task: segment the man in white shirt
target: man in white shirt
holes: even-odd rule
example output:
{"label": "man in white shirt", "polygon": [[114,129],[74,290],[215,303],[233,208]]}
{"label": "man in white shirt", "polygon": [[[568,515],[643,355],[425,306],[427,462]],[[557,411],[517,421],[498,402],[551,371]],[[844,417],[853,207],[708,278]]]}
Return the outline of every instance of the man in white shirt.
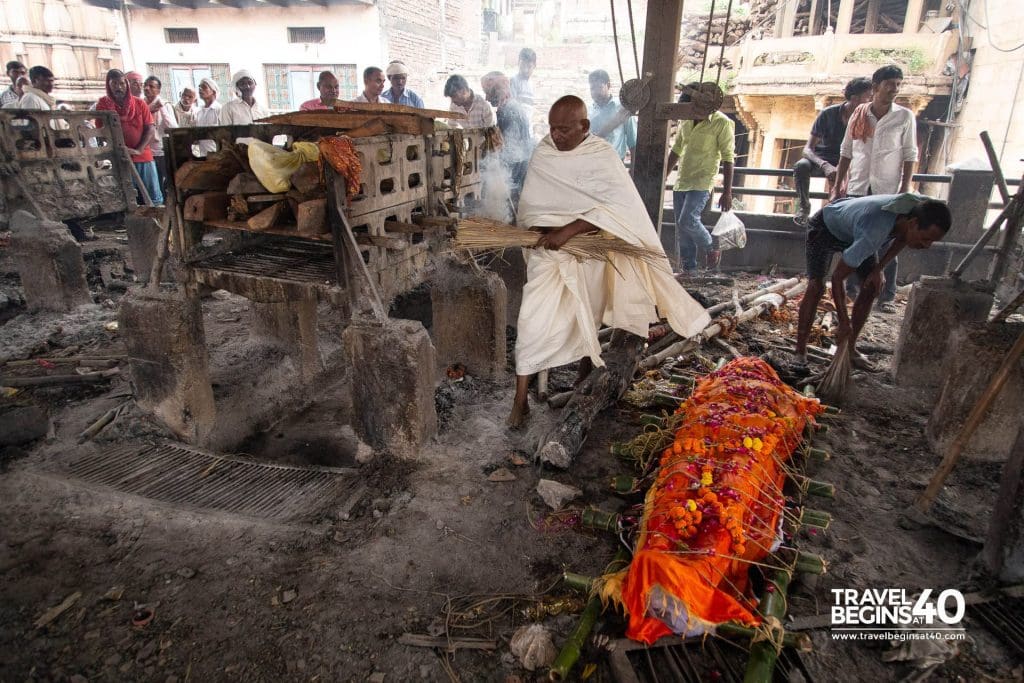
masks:
{"label": "man in white shirt", "polygon": [[150,145],[157,171],[159,182],[162,190],[166,187],[167,169],[165,152],[163,146],[163,138],[168,130],[178,127],[175,113],[171,104],[160,97],[162,86],[160,79],[155,76],[149,76],[145,81],[142,89],[145,101],[153,117],[156,135]]}
{"label": "man in white shirt", "polygon": [[56,108],[56,101],[50,94],[54,87],[55,78],[53,74],[47,67],[35,66],[29,70],[30,85],[23,85],[23,93],[20,99],[11,101],[3,105],[3,109],[17,109],[50,111]]}
{"label": "man in white shirt", "polygon": [[453,120],[453,124],[466,128],[485,128],[494,126],[496,121],[494,111],[484,97],[474,93],[469,87],[468,83],[462,75],[453,75],[447,80],[443,94],[451,99],[450,111],[466,114],[468,120]]}
{"label": "man in white shirt", "polygon": [[[197,88],[199,97],[203,104],[195,113],[194,126],[199,127],[210,127],[220,125],[220,115],[222,106],[218,100],[219,94],[219,86],[212,78],[206,77],[201,80]],[[217,146],[215,141],[207,139],[198,141],[198,156],[204,156],[217,150]]]}
{"label": "man in white shirt", "polygon": [[220,114],[220,125],[245,125],[250,124],[259,119],[269,116],[269,112],[262,107],[254,98],[254,92],[257,84],[249,72],[243,69],[236,72],[232,77],[232,82],[236,90],[237,98],[224,105]]}
{"label": "man in white shirt", "polygon": [[[908,192],[915,164],[918,159],[915,118],[912,111],[894,103],[904,77],[901,69],[893,64],[879,69],[872,76],[872,101],[859,106],[851,117],[840,148],[840,157],[835,180],[830,196],[830,202],[842,196],[860,197],[875,194],[895,194]],[[878,307],[885,312],[896,312],[893,303],[896,291],[898,263],[895,257],[887,266],[884,272],[886,281],[878,300]],[[856,286],[851,284],[851,295]]]}
{"label": "man in white shirt", "polygon": [[386,101],[381,99],[381,95],[384,89],[386,81],[383,70],[378,67],[370,66],[365,69],[363,73],[364,90],[353,102],[370,103],[381,103]]}

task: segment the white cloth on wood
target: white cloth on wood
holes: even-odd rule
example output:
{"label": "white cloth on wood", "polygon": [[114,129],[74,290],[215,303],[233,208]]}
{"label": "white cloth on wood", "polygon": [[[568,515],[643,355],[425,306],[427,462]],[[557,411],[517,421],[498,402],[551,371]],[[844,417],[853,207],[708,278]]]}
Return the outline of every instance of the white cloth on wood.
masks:
{"label": "white cloth on wood", "polygon": [[660,266],[650,265],[641,260],[610,252],[610,264],[600,260],[579,261],[559,250],[531,249],[527,255],[527,278],[519,317],[516,348],[516,373],[523,376],[590,356],[596,366],[603,366],[597,328],[602,324],[647,337],[649,324],[663,316],[682,338],[699,333],[710,321],[709,315],[676,281],[659,239],[636,188],[614,149],[602,139],[592,134],[573,150],[559,152],[548,135],[540,142],[531,159],[518,209],[518,222],[521,227],[561,227],[581,218],[612,236],[662,253]]}

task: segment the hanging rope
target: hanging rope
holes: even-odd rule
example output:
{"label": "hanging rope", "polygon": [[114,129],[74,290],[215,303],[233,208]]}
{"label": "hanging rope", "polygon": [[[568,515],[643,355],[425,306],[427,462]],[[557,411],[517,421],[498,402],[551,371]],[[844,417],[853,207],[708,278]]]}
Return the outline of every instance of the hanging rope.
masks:
{"label": "hanging rope", "polygon": [[637,78],[641,77],[637,46],[633,12],[632,7],[632,0],[627,0],[627,4],[630,28],[630,32]]}
{"label": "hanging rope", "polygon": [[625,83],[624,74],[619,46],[619,42],[617,30],[617,25],[615,15],[615,0],[610,0],[611,17],[612,21],[613,35],[613,39],[620,78],[620,83]]}
{"label": "hanging rope", "polygon": [[707,56],[710,45],[710,40],[713,16],[715,9],[715,0],[711,0],[710,8],[708,18],[708,22],[704,47],[704,52],[702,58],[700,75],[698,81],[698,82],[703,83],[703,77],[706,65]]}
{"label": "hanging rope", "polygon": [[716,77],[716,83],[721,85],[721,72],[724,60],[724,51],[726,44],[728,35],[729,25],[731,17],[731,9],[733,0],[728,0],[727,11],[722,36],[721,46]]}

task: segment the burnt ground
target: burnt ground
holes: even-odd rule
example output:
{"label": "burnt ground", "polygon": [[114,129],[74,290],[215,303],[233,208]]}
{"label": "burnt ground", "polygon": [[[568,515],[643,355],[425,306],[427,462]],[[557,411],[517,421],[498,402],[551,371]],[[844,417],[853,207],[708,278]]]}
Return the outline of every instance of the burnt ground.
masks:
{"label": "burnt ground", "polygon": [[[608,444],[637,434],[639,411],[623,403],[605,412],[571,471],[543,471],[523,462],[535,439],[553,420],[551,411],[535,405],[530,430],[513,434],[503,428],[512,386],[470,379],[438,388],[443,430],[415,461],[379,453],[362,465],[340,429],[349,411],[343,375],[301,410],[270,425],[243,445],[252,458],[276,462],[357,467],[368,490],[347,516],[334,503],[311,520],[289,524],[175,506],[83,483],[60,473],[62,463],[85,449],[146,442],[163,432],[130,406],[92,444],[77,445],[77,434],[104,412],[125,401],[131,389],[122,377],[94,387],[25,390],[2,400],[48,406],[54,423],[53,437],[1,452],[0,637],[4,652],[0,680],[81,681],[266,681],[428,680],[498,681],[535,680],[509,652],[510,637],[534,606],[574,597],[555,584],[563,569],[596,575],[616,551],[609,537],[574,531],[572,512],[548,519],[535,485],[546,477],[583,489],[571,510],[591,505],[614,511],[627,505],[608,491],[608,478],[630,468],[608,453]],[[884,372],[857,376],[854,392],[819,444],[834,456],[812,474],[837,486],[837,498],[817,506],[833,514],[831,530],[800,541],[830,563],[827,575],[797,582],[790,596],[790,615],[799,620],[829,612],[832,588],[983,588],[973,563],[997,486],[999,464],[966,462],[956,470],[936,512],[944,528],[900,521],[939,460],[922,436],[930,400],[893,385],[885,371],[892,355],[874,354]],[[6,297],[0,316],[0,361],[70,353],[93,355],[123,353],[113,322],[125,272],[117,233],[107,233],[86,248],[96,303],[67,316],[29,315],[19,308],[17,279],[8,253],[0,252],[0,282]],[[833,641],[826,624],[811,631],[815,650],[802,658],[814,681],[900,681],[918,672],[911,663],[881,661],[889,645]],[[220,295],[203,304],[219,392],[243,391],[252,378],[229,372],[243,354],[282,364],[270,349],[249,349],[247,302]],[[1021,680],[1020,664],[990,634],[970,623],[969,639],[952,659],[927,673],[927,680]],[[763,351],[794,333],[793,307],[783,314],[739,329],[729,341],[741,351]],[[495,639],[496,651],[460,650],[450,655],[397,642],[407,632]],[[904,305],[896,314],[873,316],[866,341],[891,349]],[[588,680],[612,681],[603,653],[589,644],[581,664],[597,663]],[[559,613],[542,621],[560,646],[576,619]],[[74,603],[44,628],[33,625],[46,611],[77,593]],[[709,302],[731,298],[731,286],[697,286]],[[613,638],[621,635],[621,619],[609,614],[598,627]],[[736,287],[744,294],[766,278],[736,274]],[[487,478],[501,466],[513,472],[514,481],[494,482]],[[572,371],[553,372],[553,388],[569,386]],[[155,616],[143,626],[132,622],[148,608]]]}

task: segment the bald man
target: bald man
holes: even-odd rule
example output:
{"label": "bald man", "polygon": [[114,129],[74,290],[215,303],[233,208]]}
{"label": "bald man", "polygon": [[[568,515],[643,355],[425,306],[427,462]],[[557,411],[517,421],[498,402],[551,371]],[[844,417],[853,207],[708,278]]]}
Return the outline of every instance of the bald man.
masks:
{"label": "bald man", "polygon": [[[585,103],[577,97],[567,96],[556,101],[549,113],[550,134],[539,143],[530,161],[518,209],[519,226],[541,233],[527,260],[527,276],[518,323],[516,350],[516,390],[508,425],[519,428],[529,413],[528,386],[531,374],[580,360],[579,381],[595,366],[603,366],[598,330],[603,325],[647,337],[649,324],[665,317],[673,329],[685,339],[699,332],[710,322],[709,316],[675,280],[657,234],[632,181],[613,147],[591,132]],[[606,260],[579,260],[559,250],[578,235],[592,232],[617,237],[633,245],[641,246],[659,255],[651,262],[608,251]]]}

